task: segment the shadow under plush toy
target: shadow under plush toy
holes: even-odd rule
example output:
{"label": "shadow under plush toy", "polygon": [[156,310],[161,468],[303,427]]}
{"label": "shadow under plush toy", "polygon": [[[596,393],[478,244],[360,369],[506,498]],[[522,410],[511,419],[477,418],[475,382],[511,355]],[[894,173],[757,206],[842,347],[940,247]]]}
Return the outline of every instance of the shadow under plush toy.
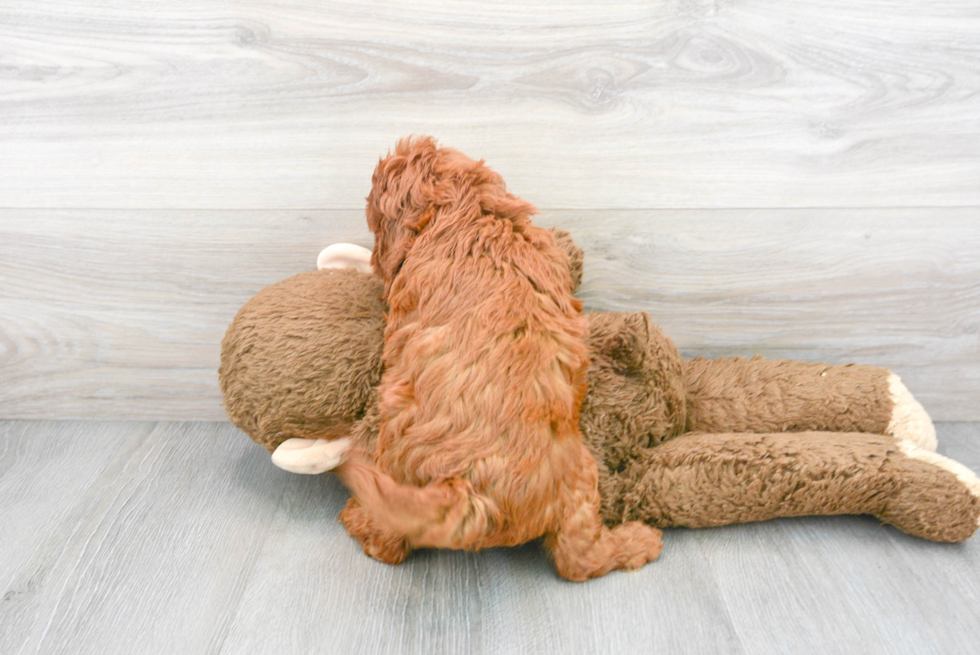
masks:
{"label": "shadow under plush toy", "polygon": [[[893,373],[878,367],[739,358],[682,360],[672,342],[642,313],[590,313],[588,390],[580,410],[581,433],[598,466],[602,518],[609,527],[637,519],[656,527],[704,527],[801,515],[870,514],[912,535],[936,541],[957,542],[971,537],[980,521],[980,480],[965,466],[935,453],[935,432],[929,417]],[[351,444],[373,453],[380,421],[377,389],[382,377],[385,318],[381,279],[371,274],[369,250],[341,243],[321,252],[317,270],[301,274],[263,289],[240,310],[223,339],[219,376],[230,420],[270,453],[277,466],[298,473],[320,473],[334,468]],[[556,239],[566,252],[576,288],[581,279],[582,254],[565,231],[555,230]]]}

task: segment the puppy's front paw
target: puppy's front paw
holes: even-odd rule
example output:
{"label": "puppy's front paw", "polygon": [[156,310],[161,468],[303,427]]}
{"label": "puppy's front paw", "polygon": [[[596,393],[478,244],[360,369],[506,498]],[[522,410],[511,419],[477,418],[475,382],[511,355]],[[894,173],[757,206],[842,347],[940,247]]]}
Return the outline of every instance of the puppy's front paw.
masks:
{"label": "puppy's front paw", "polygon": [[888,379],[890,396],[893,402],[893,409],[891,418],[885,434],[913,443],[917,446],[934,452],[937,446],[936,431],[930,418],[920,403],[915,399],[896,374],[892,373]]}
{"label": "puppy's front paw", "polygon": [[335,440],[292,438],[283,442],[272,455],[272,462],[280,468],[294,473],[305,474],[318,474],[334,469],[341,463],[344,454],[350,446],[351,442],[349,438],[343,438]]}

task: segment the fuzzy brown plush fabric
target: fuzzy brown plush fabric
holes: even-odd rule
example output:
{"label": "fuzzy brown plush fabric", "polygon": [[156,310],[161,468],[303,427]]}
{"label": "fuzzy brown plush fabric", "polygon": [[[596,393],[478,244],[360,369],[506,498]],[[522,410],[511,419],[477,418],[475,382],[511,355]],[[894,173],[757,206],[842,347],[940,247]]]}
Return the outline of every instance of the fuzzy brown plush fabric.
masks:
{"label": "fuzzy brown plush fabric", "polygon": [[385,307],[380,294],[381,284],[376,278],[348,269],[306,272],[263,289],[238,312],[222,343],[219,378],[226,408],[234,424],[271,452],[288,437],[319,437],[334,438],[346,435],[363,416],[381,378]]}
{"label": "fuzzy brown plush fabric", "polygon": [[[980,514],[980,502],[970,491],[970,473],[954,474],[955,463],[915,447],[900,448],[893,437],[883,436],[893,404],[884,387],[885,369],[759,359],[681,360],[671,340],[644,314],[589,313],[591,364],[580,419],[581,432],[598,465],[602,516],[607,525],[638,518],[658,527],[707,527],[786,516],[869,513],[909,533],[935,541],[962,541],[974,534]],[[223,343],[220,376],[226,409],[232,422],[271,454],[285,439],[340,432],[352,423],[349,436],[370,451],[379,427],[377,386],[381,379],[384,311],[379,278],[349,270],[306,272],[272,285],[247,302],[229,327]],[[786,397],[810,397],[809,406],[786,409]],[[815,388],[828,394],[822,398],[803,390]]]}
{"label": "fuzzy brown plush fabric", "polygon": [[769,434],[687,433],[633,459],[621,474],[609,477],[603,489],[607,515],[622,520],[642,520],[658,526],[708,527],[775,517],[846,514],[870,514],[912,535],[938,541],[963,541],[975,532],[980,509],[977,499],[954,473],[916,455],[915,451],[886,436],[863,433],[798,432]]}
{"label": "fuzzy brown plush fabric", "polygon": [[686,430],[719,433],[724,432],[853,431],[883,434],[888,426],[893,408],[889,398],[888,369],[850,364],[841,366],[785,360],[767,360],[757,357],[752,359],[732,358],[711,359],[699,358],[684,363],[688,406]]}

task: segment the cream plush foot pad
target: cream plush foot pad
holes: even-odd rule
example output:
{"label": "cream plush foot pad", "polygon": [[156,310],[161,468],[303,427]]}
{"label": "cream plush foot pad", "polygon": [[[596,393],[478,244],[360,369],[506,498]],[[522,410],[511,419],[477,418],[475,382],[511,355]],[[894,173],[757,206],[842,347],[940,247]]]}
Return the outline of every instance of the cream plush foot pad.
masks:
{"label": "cream plush foot pad", "polygon": [[920,448],[935,451],[937,446],[936,431],[930,418],[920,403],[915,399],[896,374],[892,373],[888,378],[889,392],[894,404],[891,420],[886,430],[886,434],[913,443]]}
{"label": "cream plush foot pad", "polygon": [[333,469],[341,463],[344,454],[351,444],[349,437],[334,440],[316,439],[290,438],[280,444],[272,455],[272,461],[278,467],[291,472],[301,474],[319,474]]}
{"label": "cream plush foot pad", "polygon": [[369,274],[373,272],[371,265],[371,251],[355,244],[339,243],[329,246],[321,251],[317,259],[317,269],[354,268],[361,272]]}

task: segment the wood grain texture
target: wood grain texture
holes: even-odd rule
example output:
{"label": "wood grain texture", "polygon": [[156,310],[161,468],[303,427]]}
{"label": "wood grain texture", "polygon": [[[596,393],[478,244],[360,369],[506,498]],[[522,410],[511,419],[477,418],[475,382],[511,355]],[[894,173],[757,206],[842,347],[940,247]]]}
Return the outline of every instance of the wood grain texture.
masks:
{"label": "wood grain texture", "polygon": [[[580,294],[589,309],[649,312],[687,356],[755,355],[842,363],[850,361],[894,368],[937,420],[980,419],[980,214],[972,208],[945,209],[819,210],[550,211],[537,222],[569,228],[586,253],[585,279]],[[341,240],[373,245],[359,211],[114,211],[0,210],[0,416],[10,418],[223,419],[216,374],[221,336],[239,307],[263,286],[313,267],[317,252],[327,244]]]}
{"label": "wood grain texture", "polygon": [[103,208],[360,208],[375,160],[402,134],[425,131],[493,164],[519,192],[547,208],[977,206],[980,193],[980,8],[971,1],[872,0],[865,2],[639,0],[604,3],[534,2],[386,2],[284,1],[107,2],[7,0],[0,25],[0,207]]}
{"label": "wood grain texture", "polygon": [[[872,517],[811,517],[773,521],[698,532],[704,538],[699,542],[727,606],[731,608],[736,631],[743,643],[764,644],[759,652],[967,653],[976,649],[976,635],[980,633],[980,617],[975,600],[980,592],[980,560],[980,543],[975,538],[963,544],[941,545],[913,538],[897,530],[886,529]],[[974,423],[938,424],[939,452],[975,470],[980,470],[980,425]]]}
{"label": "wood grain texture", "polygon": [[[393,568],[368,559],[335,519],[347,495],[332,476],[295,476],[274,468],[265,453],[228,423],[1,422],[0,431],[0,561],[0,653],[222,653],[320,653],[324,652],[528,654],[551,653],[784,653],[789,652],[972,653],[980,626],[980,540],[953,545],[919,541],[864,517],[803,518],[702,530],[668,529],[661,558],[636,573],[617,573],[581,585],[561,581],[537,544],[474,553],[431,551],[415,553],[405,564]],[[980,423],[939,424],[940,451],[975,469],[980,468]]]}
{"label": "wood grain texture", "polygon": [[555,215],[575,235],[586,231],[586,283],[580,295],[589,307],[605,310],[645,310],[675,341],[685,357],[754,356],[875,365],[895,370],[936,420],[975,420],[980,407],[980,211],[972,209],[934,211],[906,210],[689,211]]}
{"label": "wood grain texture", "polygon": [[17,418],[112,417],[169,418],[223,418],[216,377],[220,339],[239,307],[259,289],[278,280],[314,267],[320,248],[336,240],[365,240],[363,218],[356,222],[350,212],[86,212],[0,212],[0,366],[3,370],[0,416]]}
{"label": "wood grain texture", "polygon": [[[72,529],[64,526],[79,518],[75,510],[87,494],[97,493],[98,479],[114,469],[114,463],[119,456],[132,450],[132,443],[146,437],[151,431],[150,424],[128,423],[104,424],[95,429],[78,422],[49,423],[41,425],[23,422],[1,422],[0,427],[0,542],[0,582],[3,586],[3,607],[18,616],[33,606],[33,601],[21,603],[21,595],[29,595],[40,584],[58,582],[48,579],[54,561],[44,556],[44,546],[52,541],[62,542],[72,536]],[[3,620],[0,624],[0,643],[10,644],[12,623]],[[31,578],[21,580],[23,587],[15,584],[16,574],[26,568],[32,568]]]}
{"label": "wood grain texture", "polygon": [[[142,652],[216,652],[266,536],[268,524],[278,499],[242,491],[242,479],[263,491],[277,472],[265,461],[239,458],[245,446],[229,424],[136,424],[127,428],[131,433],[121,447],[113,443],[117,426],[103,423],[71,423],[75,438],[62,441],[112,462],[100,472],[79,460],[63,482],[48,477],[29,457],[21,466],[45,483],[33,514],[17,514],[18,504],[4,504],[4,518],[11,531],[20,534],[43,522],[55,523],[58,529],[38,542],[30,543],[32,557],[8,571],[2,608],[3,652],[71,653]],[[64,424],[44,423],[23,427],[19,438],[4,437],[9,447],[46,443],[47,459],[63,459],[60,448],[50,446]],[[95,476],[83,495],[73,495],[67,485]]]}

